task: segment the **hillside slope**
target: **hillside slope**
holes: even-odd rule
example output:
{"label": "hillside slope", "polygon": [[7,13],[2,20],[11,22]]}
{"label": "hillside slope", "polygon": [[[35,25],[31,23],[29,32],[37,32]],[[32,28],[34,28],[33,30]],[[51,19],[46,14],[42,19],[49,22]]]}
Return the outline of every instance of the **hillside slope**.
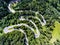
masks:
{"label": "hillside slope", "polygon": [[[4,1],[0,0],[0,45],[60,45],[60,39],[57,37],[60,37],[60,30],[59,32],[60,28],[57,28],[60,26],[60,0],[21,0],[20,2],[11,4],[11,8],[15,11],[15,13],[9,12],[9,9],[7,9],[7,5],[9,4]],[[52,38],[55,36],[56,37],[56,41],[55,38]],[[56,23],[57,21],[58,23]],[[59,26],[58,25],[59,23]]]}

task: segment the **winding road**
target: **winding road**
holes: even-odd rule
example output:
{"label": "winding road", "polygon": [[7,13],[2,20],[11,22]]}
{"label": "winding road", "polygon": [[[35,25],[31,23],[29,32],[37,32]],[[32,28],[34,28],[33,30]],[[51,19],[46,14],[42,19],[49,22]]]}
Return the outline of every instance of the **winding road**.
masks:
{"label": "winding road", "polygon": [[[36,29],[35,31],[34,28],[30,27],[29,25],[25,24],[26,23],[16,24],[16,25],[8,26],[8,27],[5,27],[3,31],[6,34],[10,32],[14,31],[18,29],[14,29],[15,26],[19,27],[19,26],[24,26],[28,28],[34,33],[34,36],[35,38],[39,38],[40,35],[40,32],[37,26],[36,25],[33,21],[27,18],[26,19],[22,15],[21,18],[18,19],[23,21],[25,20],[31,22],[33,24]],[[46,21],[44,18],[38,11],[36,12],[36,11],[29,10],[31,12],[35,13],[35,15],[39,14],[39,16],[41,16],[43,20],[43,22],[41,21],[41,19],[36,16],[36,17],[31,16],[33,18],[37,19],[41,23],[42,26],[46,25]],[[23,29],[21,29],[20,27],[18,31],[21,31],[25,35],[26,42],[25,43],[26,45],[29,45],[29,43],[28,42],[30,41],[28,40],[27,36]],[[11,8],[11,6],[10,6],[11,4],[8,5],[8,8],[10,10],[10,12],[12,12],[12,13],[16,13],[16,12],[25,12],[23,10],[20,10],[20,11],[16,11],[13,8]],[[25,11],[28,11],[28,10],[25,10]],[[36,32],[35,32],[36,31]]]}

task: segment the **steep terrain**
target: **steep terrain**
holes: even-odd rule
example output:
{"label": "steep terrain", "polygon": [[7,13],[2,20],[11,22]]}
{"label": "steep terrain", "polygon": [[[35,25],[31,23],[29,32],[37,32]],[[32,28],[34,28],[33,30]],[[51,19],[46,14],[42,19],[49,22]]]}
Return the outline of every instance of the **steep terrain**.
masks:
{"label": "steep terrain", "polygon": [[0,45],[60,45],[60,38],[59,40],[60,34],[60,30],[59,32],[60,28],[58,28],[60,25],[60,0],[21,0],[20,2],[11,4],[11,9],[12,9],[16,12],[14,13],[8,10],[10,9],[7,9],[7,5],[8,5],[6,2],[1,0],[0,3],[1,7],[0,5]]}

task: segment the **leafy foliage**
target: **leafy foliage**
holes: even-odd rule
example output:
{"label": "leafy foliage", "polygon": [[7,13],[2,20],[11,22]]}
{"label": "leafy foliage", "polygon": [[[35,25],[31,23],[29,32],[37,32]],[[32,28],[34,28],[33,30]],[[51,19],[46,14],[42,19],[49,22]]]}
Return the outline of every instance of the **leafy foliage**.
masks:
{"label": "leafy foliage", "polygon": [[[7,5],[6,2],[3,1],[5,0],[1,1],[3,0],[0,0],[0,19],[2,19],[2,17],[7,16],[5,15],[9,13],[7,9]],[[3,14],[3,12],[4,12],[4,13]]]}
{"label": "leafy foliage", "polygon": [[[17,24],[24,23],[28,24],[29,25],[34,28],[35,30],[34,26],[32,26],[32,24],[30,22],[26,21],[20,21],[18,18],[23,15],[24,15],[25,19],[28,15],[29,19],[32,19],[34,21],[38,28],[41,34],[39,38],[35,39],[34,36],[34,35],[31,30],[25,27],[26,26],[23,26],[19,27],[24,29],[24,30],[27,34],[29,41],[29,45],[53,45],[51,43],[55,42],[54,45],[56,44],[56,45],[60,45],[59,43],[60,43],[60,41],[58,42],[57,40],[60,40],[59,38],[60,38],[60,27],[59,29],[60,25],[60,22],[59,24],[60,20],[60,8],[59,10],[60,6],[60,0],[23,0],[20,2],[16,4],[18,5],[12,5],[12,9],[13,7],[16,11],[21,10],[22,10],[25,12],[20,13],[17,13],[13,14],[9,12],[8,11],[7,7],[8,3],[4,2],[5,1],[0,0],[0,19],[1,17],[0,22],[0,45],[21,45],[19,44],[24,45],[25,45],[24,42],[24,34],[18,31],[14,31],[10,33],[6,34],[4,34],[3,29],[6,27]],[[40,11],[38,12],[44,16],[47,23],[45,26],[41,26],[41,24],[39,24],[39,21],[35,19],[30,18],[30,16],[34,16],[35,18],[35,14],[31,12],[27,11],[29,12],[26,12],[24,10],[27,10]],[[38,15],[37,16],[40,18]],[[52,27],[55,26],[54,28]]]}
{"label": "leafy foliage", "polygon": [[[24,34],[22,34],[22,33],[18,31],[14,31],[14,33],[10,32],[12,33],[5,34],[0,37],[0,45],[20,45],[18,44],[24,45]],[[18,33],[17,34],[17,32],[18,32]],[[19,37],[19,35],[20,35],[20,36]],[[17,41],[18,41],[18,42],[17,43]],[[22,42],[23,42],[23,43],[22,44]]]}
{"label": "leafy foliage", "polygon": [[55,26],[52,33],[52,40],[51,38],[50,42],[53,43],[57,40],[60,40],[60,23],[57,21],[56,20],[54,26]]}

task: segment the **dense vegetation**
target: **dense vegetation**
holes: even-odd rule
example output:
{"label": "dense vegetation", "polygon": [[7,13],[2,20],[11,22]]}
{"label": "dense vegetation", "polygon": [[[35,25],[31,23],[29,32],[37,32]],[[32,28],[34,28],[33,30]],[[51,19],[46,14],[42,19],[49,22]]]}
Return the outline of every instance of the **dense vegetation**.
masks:
{"label": "dense vegetation", "polygon": [[[8,12],[7,5],[8,4],[4,1],[0,0],[0,45],[25,45],[25,43],[24,34],[18,31],[14,31],[10,33],[5,34],[3,31],[4,28],[9,26],[18,24],[22,23],[26,23],[27,24],[35,29],[34,27],[30,22],[26,21],[21,21],[18,19],[22,16],[24,16],[24,18],[28,18],[27,17],[31,20],[33,20],[33,23],[34,21],[37,26],[40,32],[40,37],[39,38],[35,38],[33,32],[28,28],[24,26],[18,27],[14,27],[16,28],[20,28],[24,29],[24,30],[27,34],[29,41],[29,45],[60,45],[60,38],[59,40],[60,36],[60,30],[59,32],[60,28],[59,29],[60,25],[60,0],[21,0],[21,2],[18,2],[16,6],[16,4],[12,4],[12,8],[13,6],[14,10],[19,11],[19,10],[23,10],[23,12],[21,13],[17,12],[14,14],[10,12]],[[35,17],[36,16],[35,13],[34,13],[28,10],[39,11],[39,13],[44,16],[45,19],[47,23],[45,26],[41,26],[41,24],[39,24],[39,21],[33,18],[31,18],[31,16]],[[42,19],[39,15],[39,14],[37,15],[42,21]],[[28,11],[25,11],[26,10]]]}

